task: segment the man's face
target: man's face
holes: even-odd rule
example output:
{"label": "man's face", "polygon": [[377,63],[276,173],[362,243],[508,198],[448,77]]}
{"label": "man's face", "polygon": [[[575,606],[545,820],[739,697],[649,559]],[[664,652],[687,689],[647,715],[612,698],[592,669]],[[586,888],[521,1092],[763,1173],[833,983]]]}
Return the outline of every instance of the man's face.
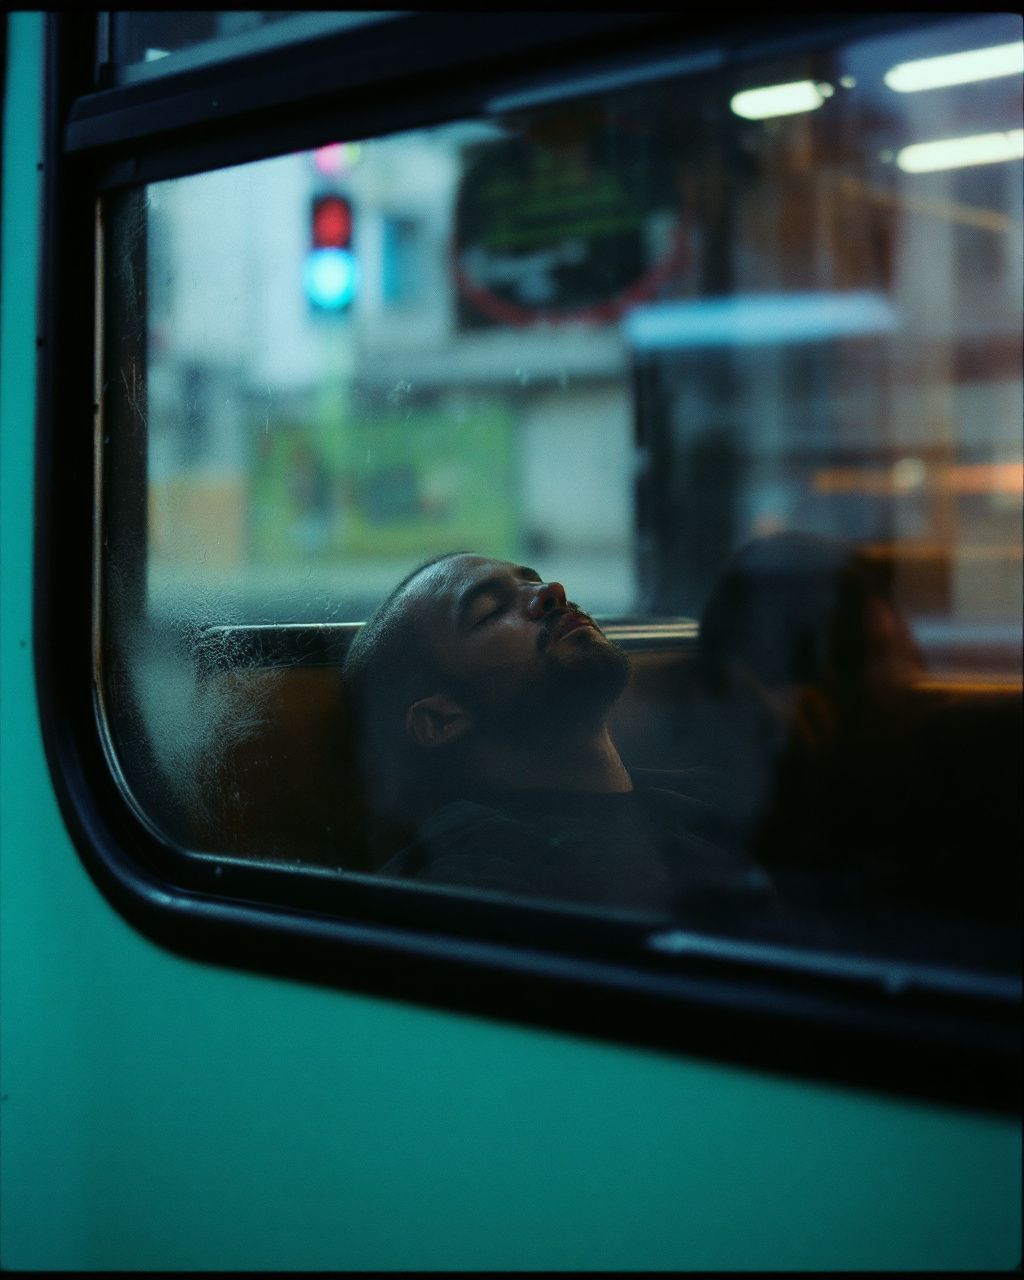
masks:
{"label": "man's face", "polygon": [[423,635],[451,690],[479,720],[499,722],[554,714],[602,718],[625,686],[629,671],[628,655],[605,636],[591,618],[566,598],[562,584],[542,581],[534,569],[474,555],[458,555],[445,560],[427,570],[411,584]]}

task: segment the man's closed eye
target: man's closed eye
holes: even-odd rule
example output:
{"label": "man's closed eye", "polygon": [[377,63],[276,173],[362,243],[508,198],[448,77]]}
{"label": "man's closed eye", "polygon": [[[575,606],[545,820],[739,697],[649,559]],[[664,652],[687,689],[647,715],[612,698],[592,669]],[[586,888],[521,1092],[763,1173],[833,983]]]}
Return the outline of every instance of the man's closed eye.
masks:
{"label": "man's closed eye", "polygon": [[498,617],[505,608],[505,603],[488,596],[482,604],[471,625],[472,630]]}

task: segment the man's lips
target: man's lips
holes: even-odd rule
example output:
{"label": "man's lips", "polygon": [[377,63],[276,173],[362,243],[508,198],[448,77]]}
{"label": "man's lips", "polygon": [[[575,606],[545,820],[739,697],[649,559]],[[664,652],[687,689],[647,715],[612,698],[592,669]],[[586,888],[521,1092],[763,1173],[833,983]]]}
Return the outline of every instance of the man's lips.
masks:
{"label": "man's lips", "polygon": [[579,614],[572,614],[566,619],[562,625],[558,627],[555,634],[555,638],[559,639],[573,631],[583,627],[591,627],[590,620]]}
{"label": "man's lips", "polygon": [[593,629],[594,625],[588,617],[580,612],[570,610],[555,626],[549,637],[549,643],[556,642],[572,632],[584,627]]}

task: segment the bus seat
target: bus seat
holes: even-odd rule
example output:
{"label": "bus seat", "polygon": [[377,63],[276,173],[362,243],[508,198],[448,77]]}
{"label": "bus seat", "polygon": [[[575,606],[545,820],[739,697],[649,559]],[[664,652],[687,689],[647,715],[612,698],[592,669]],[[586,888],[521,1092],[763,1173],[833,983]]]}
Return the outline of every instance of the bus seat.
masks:
{"label": "bus seat", "polygon": [[[965,904],[978,915],[1006,915],[1012,886],[1020,887],[1020,792],[1022,705],[1019,683],[958,683],[925,677],[907,689],[900,714],[868,724],[814,770],[809,801],[806,775],[795,793],[779,790],[776,770],[785,724],[775,707],[744,685],[716,688],[692,647],[635,652],[632,678],[612,717],[612,733],[627,765],[646,768],[711,767],[727,772],[752,810],[769,815],[765,860],[772,862],[855,860],[865,853],[899,862],[910,893],[919,876],[934,899]],[[224,748],[206,766],[203,784],[208,803],[197,810],[190,835],[197,850],[370,871],[364,852],[362,807],[355,778],[342,681],[337,666],[275,666],[227,673],[224,678],[252,691],[261,711],[246,734],[226,735]],[[794,824],[792,804],[803,806]]]}

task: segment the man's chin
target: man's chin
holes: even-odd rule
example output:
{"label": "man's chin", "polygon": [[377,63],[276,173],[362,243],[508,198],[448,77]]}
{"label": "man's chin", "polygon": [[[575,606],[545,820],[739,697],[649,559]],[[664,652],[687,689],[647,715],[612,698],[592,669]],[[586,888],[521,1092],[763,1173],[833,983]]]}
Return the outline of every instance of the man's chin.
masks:
{"label": "man's chin", "polygon": [[546,679],[547,695],[559,701],[563,696],[575,700],[591,696],[596,704],[604,703],[610,707],[623,691],[630,675],[630,661],[627,653],[600,633],[589,628],[580,628],[553,645],[548,652]]}

